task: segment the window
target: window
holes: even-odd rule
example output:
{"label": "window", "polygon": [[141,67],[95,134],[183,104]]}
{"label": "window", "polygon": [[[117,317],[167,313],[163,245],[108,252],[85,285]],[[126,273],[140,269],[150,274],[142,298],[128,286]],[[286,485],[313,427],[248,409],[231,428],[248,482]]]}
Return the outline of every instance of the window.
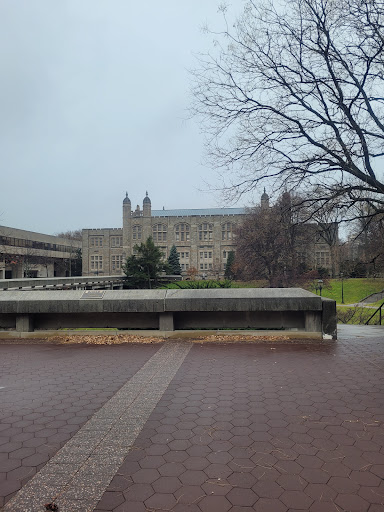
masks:
{"label": "window", "polygon": [[132,229],[132,239],[138,241],[136,240],[141,240],[142,236],[142,226],[140,225],[134,225]]}
{"label": "window", "polygon": [[200,265],[200,269],[203,270],[204,269],[204,265],[201,263]]}
{"label": "window", "polygon": [[91,270],[98,271],[102,270],[103,266],[103,260],[101,255],[93,255],[89,258],[91,258]]}
{"label": "window", "polygon": [[175,225],[175,240],[178,241],[189,241],[190,239],[190,228],[189,224],[182,223]]}
{"label": "window", "polygon": [[112,271],[119,270],[121,269],[122,263],[122,255],[112,255],[111,260],[111,269]]}
{"label": "window", "polygon": [[113,236],[115,237],[111,237],[111,247],[121,247],[122,245],[122,237],[118,236]]}
{"label": "window", "polygon": [[320,251],[322,252],[316,252],[316,262],[317,266],[328,266],[330,263],[330,257],[329,252],[324,252]]}
{"label": "window", "polygon": [[159,242],[166,241],[167,239],[167,229],[165,225],[161,224],[157,224],[152,227],[153,234],[153,238],[154,242]]}
{"label": "window", "polygon": [[99,236],[91,236],[90,239],[90,246],[93,247],[102,247],[103,245],[103,237]]}
{"label": "window", "polygon": [[199,240],[212,240],[213,234],[213,224],[206,223],[202,223],[204,224],[199,225]]}
{"label": "window", "polygon": [[231,240],[233,237],[233,227],[232,223],[228,222],[222,225],[222,240]]}

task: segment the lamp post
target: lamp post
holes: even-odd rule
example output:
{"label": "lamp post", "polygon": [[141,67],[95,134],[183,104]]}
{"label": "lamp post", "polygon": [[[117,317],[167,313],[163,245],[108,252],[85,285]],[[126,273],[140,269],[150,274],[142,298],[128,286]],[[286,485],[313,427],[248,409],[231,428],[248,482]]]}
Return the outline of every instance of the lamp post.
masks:
{"label": "lamp post", "polygon": [[323,280],[319,279],[318,282],[318,286],[320,293],[320,298],[322,295],[322,290]]}
{"label": "lamp post", "polygon": [[343,283],[344,275],[342,271],[340,274],[340,275],[342,287],[341,288],[341,303],[344,304],[344,294]]}

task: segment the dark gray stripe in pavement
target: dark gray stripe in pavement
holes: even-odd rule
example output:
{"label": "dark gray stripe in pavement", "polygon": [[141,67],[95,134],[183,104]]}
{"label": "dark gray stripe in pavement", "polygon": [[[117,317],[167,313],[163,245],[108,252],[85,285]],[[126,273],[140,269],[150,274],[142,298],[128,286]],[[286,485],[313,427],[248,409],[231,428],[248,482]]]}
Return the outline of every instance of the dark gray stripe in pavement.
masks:
{"label": "dark gray stripe in pavement", "polygon": [[143,427],[186,357],[193,344],[171,342],[166,344],[70,439],[57,453],[4,507],[3,512],[43,512],[45,503],[55,502],[59,508],[59,512],[92,512],[122,463]]}

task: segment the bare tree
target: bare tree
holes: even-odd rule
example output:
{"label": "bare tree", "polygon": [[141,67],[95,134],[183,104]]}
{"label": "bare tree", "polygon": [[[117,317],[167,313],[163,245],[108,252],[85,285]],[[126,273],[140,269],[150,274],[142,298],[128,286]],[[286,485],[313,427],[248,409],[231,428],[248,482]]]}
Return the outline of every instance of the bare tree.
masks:
{"label": "bare tree", "polygon": [[337,201],[345,216],[352,205],[362,202],[371,204],[373,215],[384,211],[384,172],[380,163],[384,154],[384,75],[383,71],[384,25],[384,5],[382,1],[366,0],[284,0],[275,4],[270,0],[261,4],[248,0],[243,14],[231,28],[227,23],[224,32],[215,35],[215,47],[210,54],[201,56],[198,69],[193,72],[193,113],[201,118],[207,134],[208,153],[215,167],[229,170],[233,178],[223,186],[233,197],[257,187],[262,179],[275,180],[276,185],[308,190],[321,184],[322,195],[316,198],[324,207],[329,201]]}
{"label": "bare tree", "polygon": [[80,229],[76,229],[78,230],[71,230],[63,232],[56,233],[55,236],[56,236],[70,240],[82,240],[82,230]]}
{"label": "bare tree", "polygon": [[236,267],[239,277],[246,279],[267,279],[270,286],[287,286],[298,282],[300,274],[307,270],[301,265],[299,254],[306,252],[310,244],[314,240],[313,231],[306,226],[293,222],[294,211],[291,207],[291,199],[289,194],[284,193],[276,204],[269,208],[257,207],[251,210],[239,228],[236,240]]}

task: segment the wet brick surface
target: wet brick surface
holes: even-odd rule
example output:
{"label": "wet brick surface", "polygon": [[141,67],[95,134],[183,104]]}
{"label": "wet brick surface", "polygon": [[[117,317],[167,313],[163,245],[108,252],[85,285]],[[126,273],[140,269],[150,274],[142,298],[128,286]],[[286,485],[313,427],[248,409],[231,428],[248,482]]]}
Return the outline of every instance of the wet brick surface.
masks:
{"label": "wet brick surface", "polygon": [[16,345],[0,345],[0,507],[12,497],[81,427],[125,382],[131,378],[158,349],[161,345],[134,345],[129,347],[121,346],[82,346]]}
{"label": "wet brick surface", "polygon": [[[288,344],[256,344],[194,345],[147,421],[130,451],[96,507],[95,512],[150,512],[161,511],[186,512],[225,511],[292,512],[303,510],[314,512],[384,512],[384,339],[375,334],[365,337],[362,328],[356,336],[344,336],[337,343]],[[158,350],[159,346],[85,347],[15,346],[0,346],[1,377],[0,390],[0,496],[8,500],[81,426],[95,412]]]}
{"label": "wet brick surface", "polygon": [[96,507],[96,512],[146,512],[150,511],[197,512],[244,512],[254,510],[261,512],[292,512],[302,510],[313,512],[384,512],[384,340],[372,337],[368,339],[357,338],[326,345],[195,345],[150,417],[132,449]]}

